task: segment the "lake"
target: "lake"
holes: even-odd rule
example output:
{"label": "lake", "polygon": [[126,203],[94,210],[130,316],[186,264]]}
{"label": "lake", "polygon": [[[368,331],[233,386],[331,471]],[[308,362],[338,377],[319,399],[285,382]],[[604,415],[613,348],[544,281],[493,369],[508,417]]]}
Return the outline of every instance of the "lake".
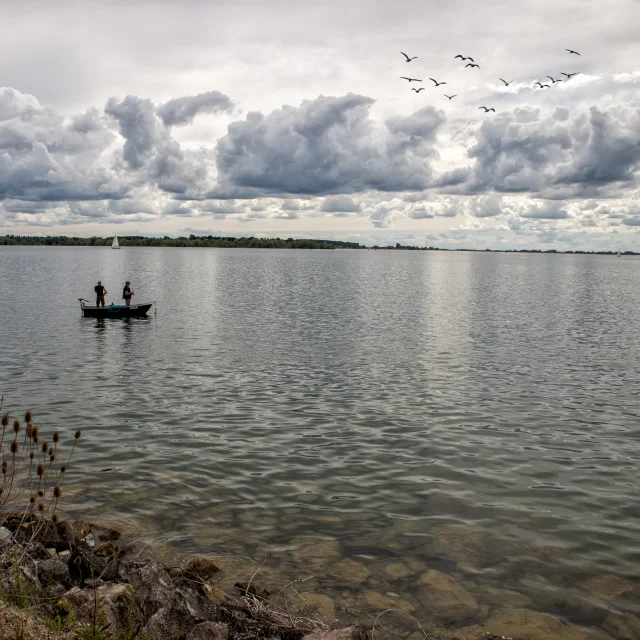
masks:
{"label": "lake", "polygon": [[[66,511],[76,516],[109,522],[143,534],[174,555],[210,554],[250,575],[259,567],[264,586],[312,577],[295,587],[327,617],[371,619],[395,603],[425,623],[432,615],[446,623],[462,623],[428,594],[434,579],[454,578],[475,600],[464,619],[481,621],[500,605],[523,606],[562,615],[572,622],[600,626],[611,608],[640,612],[640,496],[638,490],[640,427],[640,260],[635,257],[454,252],[105,248],[0,247],[0,392],[13,415],[31,409],[42,431],[84,429],[70,469]],[[82,318],[77,298],[93,299],[98,278],[108,289],[107,301],[119,303],[124,280],[131,280],[136,302],[157,301],[148,319],[109,320]],[[414,622],[397,618],[397,628],[416,629]],[[611,581],[620,586],[611,597]]]}

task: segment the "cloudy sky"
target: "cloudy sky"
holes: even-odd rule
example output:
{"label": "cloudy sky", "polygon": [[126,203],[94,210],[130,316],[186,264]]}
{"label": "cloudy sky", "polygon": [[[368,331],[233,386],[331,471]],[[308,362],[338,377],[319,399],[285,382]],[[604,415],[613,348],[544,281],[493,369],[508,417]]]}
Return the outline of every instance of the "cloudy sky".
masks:
{"label": "cloudy sky", "polygon": [[[485,0],[411,0],[294,2],[290,0],[191,0],[31,1],[4,0],[0,12],[0,233],[91,235],[166,235],[195,234],[320,237],[375,243],[397,242],[445,247],[640,250],[640,2],[636,0]],[[456,55],[472,56],[481,68],[466,68]],[[400,50],[418,58],[406,64]],[[479,105],[496,108],[485,115]],[[399,76],[422,79],[410,84]],[[436,88],[430,78],[448,83]]]}

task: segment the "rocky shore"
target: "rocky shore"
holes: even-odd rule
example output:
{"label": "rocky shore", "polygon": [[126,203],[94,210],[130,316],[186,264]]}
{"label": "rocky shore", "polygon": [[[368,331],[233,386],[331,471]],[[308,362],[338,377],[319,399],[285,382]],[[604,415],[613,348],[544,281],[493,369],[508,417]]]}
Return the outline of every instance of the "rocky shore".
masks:
{"label": "rocky shore", "polygon": [[[416,585],[424,595],[424,612],[406,603],[402,611],[394,599],[380,594],[373,602],[381,615],[392,611],[415,620],[415,631],[399,634],[381,626],[330,628],[324,610],[334,608],[330,598],[320,593],[303,593],[307,607],[301,609],[283,597],[282,590],[272,593],[263,587],[257,574],[239,576],[232,590],[222,588],[221,570],[210,557],[194,557],[180,567],[160,563],[139,544],[131,543],[115,529],[83,521],[53,521],[29,512],[4,512],[0,521],[0,640],[244,640],[379,640],[390,638],[409,640],[504,640],[640,640],[640,619],[631,613],[601,608],[598,626],[578,626],[538,610],[530,599],[507,590],[485,588],[484,595],[465,589],[465,583],[432,568],[423,573]],[[638,586],[622,578],[602,576],[587,583],[589,594],[610,594],[610,603],[618,594],[633,595]],[[448,536],[447,554],[464,552],[464,559],[474,550],[469,540]],[[311,536],[297,542],[296,549],[303,554],[305,545],[313,545],[316,552],[323,539]],[[359,563],[343,559],[341,571],[362,572]],[[445,619],[461,621],[446,629],[441,623]],[[400,564],[387,566],[388,571],[401,569]],[[417,618],[431,623],[423,628]]]}
{"label": "rocky shore", "polygon": [[[30,513],[15,512],[3,515],[3,525],[0,529],[0,597],[5,605],[0,618],[1,638],[76,638],[80,640],[287,640],[366,640],[370,636],[357,625],[333,630],[314,618],[291,615],[270,603],[270,593],[255,582],[237,582],[237,594],[228,594],[216,587],[215,576],[220,570],[211,559],[194,558],[183,567],[168,567],[144,555],[134,546],[119,547],[120,533],[113,529],[82,521],[49,521]],[[21,616],[19,612],[29,610],[29,616]]]}

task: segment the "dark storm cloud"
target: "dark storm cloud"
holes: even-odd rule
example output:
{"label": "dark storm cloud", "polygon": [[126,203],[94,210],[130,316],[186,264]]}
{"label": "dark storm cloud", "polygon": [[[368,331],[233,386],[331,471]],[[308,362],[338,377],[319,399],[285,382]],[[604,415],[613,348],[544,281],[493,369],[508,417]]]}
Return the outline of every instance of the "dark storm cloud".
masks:
{"label": "dark storm cloud", "polygon": [[233,103],[229,97],[218,91],[210,91],[198,95],[181,97],[170,100],[158,108],[157,112],[165,125],[170,126],[187,124],[193,122],[194,118],[200,113],[217,113],[230,112],[233,108]]}
{"label": "dark storm cloud", "polygon": [[569,215],[565,207],[560,202],[548,202],[540,206],[534,205],[519,214],[522,218],[531,219],[537,219],[550,220],[565,219],[569,217]]}
{"label": "dark storm cloud", "polygon": [[436,154],[434,147],[437,130],[445,121],[444,113],[431,107],[424,108],[409,116],[395,116],[380,127],[368,116],[373,99],[361,95],[349,94],[341,97],[323,97],[303,101],[300,107],[283,107],[265,116],[256,112],[249,113],[245,120],[231,123],[227,134],[217,143],[216,156],[220,186],[217,191],[230,194],[246,190],[254,195],[278,193],[316,195],[339,193],[356,193],[372,189],[383,191],[415,190],[427,188],[432,174],[430,161]]}

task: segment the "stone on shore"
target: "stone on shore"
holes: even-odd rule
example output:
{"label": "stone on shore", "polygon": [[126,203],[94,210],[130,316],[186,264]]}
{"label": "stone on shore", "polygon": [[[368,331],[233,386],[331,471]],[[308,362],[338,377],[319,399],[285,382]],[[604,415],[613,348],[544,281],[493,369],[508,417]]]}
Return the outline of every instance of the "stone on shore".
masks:
{"label": "stone on shore", "polygon": [[183,575],[188,578],[193,579],[199,578],[207,583],[214,574],[219,573],[220,569],[213,561],[203,557],[198,557],[189,561],[183,571]]}
{"label": "stone on shore", "polygon": [[339,542],[335,538],[328,536],[298,536],[292,540],[292,544],[293,548],[291,552],[293,557],[299,564],[309,566],[315,566],[324,565],[340,556]]}
{"label": "stone on shore", "polygon": [[369,635],[358,626],[353,626],[342,629],[315,632],[304,636],[301,640],[369,640]]}
{"label": "stone on shore", "polygon": [[358,562],[348,558],[346,558],[329,567],[327,572],[330,576],[347,585],[352,586],[358,586],[364,582],[369,575],[368,569],[363,565]]}
{"label": "stone on shore", "polygon": [[186,640],[228,640],[229,634],[228,626],[226,624],[211,622],[203,622],[192,629],[192,630],[187,637]]}

